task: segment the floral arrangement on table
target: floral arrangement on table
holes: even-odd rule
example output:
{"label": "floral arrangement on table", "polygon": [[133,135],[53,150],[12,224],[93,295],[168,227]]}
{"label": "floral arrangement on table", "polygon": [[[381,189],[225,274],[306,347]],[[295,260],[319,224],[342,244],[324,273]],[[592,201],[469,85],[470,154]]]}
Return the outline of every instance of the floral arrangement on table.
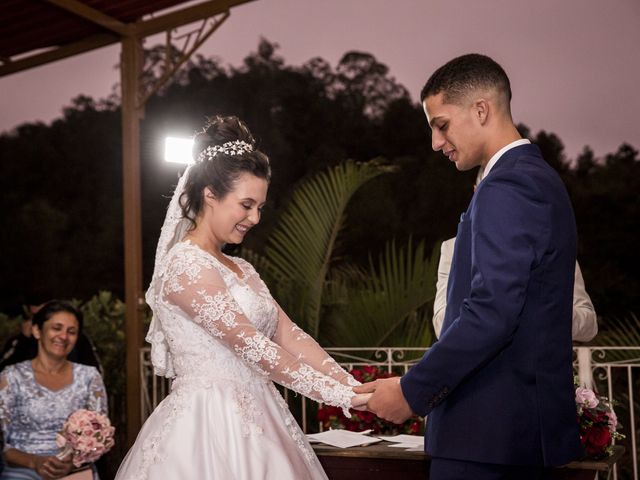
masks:
{"label": "floral arrangement on table", "polygon": [[613,408],[613,403],[606,397],[598,395],[591,389],[585,387],[577,386],[575,395],[581,443],[588,457],[595,459],[603,459],[613,454],[613,442],[625,436],[617,431],[618,425],[617,417]]}
{"label": "floral arrangement on table", "polygon": [[57,456],[61,461],[73,454],[72,460],[75,467],[79,467],[84,464],[94,462],[101,456],[112,448],[114,444],[114,435],[115,429],[106,415],[91,410],[79,409],[70,415],[64,424],[62,430],[56,435],[56,443],[62,450]]}
{"label": "floral arrangement on table", "polygon": [[[351,418],[345,417],[340,408],[326,405],[324,405],[318,409],[317,415],[317,419],[322,425],[322,430],[335,429],[344,429],[352,431],[361,431],[371,429],[372,433],[385,435],[408,434],[418,435],[423,433],[424,427],[424,422],[422,418],[417,416],[413,416],[400,425],[380,419],[373,413],[366,411],[361,411],[350,409]],[[354,378],[360,382],[364,383],[379,379],[392,377],[397,375],[380,369],[374,366],[365,366],[350,371]]]}

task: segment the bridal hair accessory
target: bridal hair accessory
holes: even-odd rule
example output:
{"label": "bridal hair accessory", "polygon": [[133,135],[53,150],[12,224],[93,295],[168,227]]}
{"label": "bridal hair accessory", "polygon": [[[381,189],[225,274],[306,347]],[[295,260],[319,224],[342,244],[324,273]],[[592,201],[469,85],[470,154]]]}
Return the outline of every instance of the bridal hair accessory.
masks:
{"label": "bridal hair accessory", "polygon": [[202,162],[214,158],[219,152],[231,156],[240,155],[244,153],[249,153],[253,151],[253,147],[244,141],[238,140],[227,142],[221,145],[208,146],[202,151],[198,157],[197,162]]}

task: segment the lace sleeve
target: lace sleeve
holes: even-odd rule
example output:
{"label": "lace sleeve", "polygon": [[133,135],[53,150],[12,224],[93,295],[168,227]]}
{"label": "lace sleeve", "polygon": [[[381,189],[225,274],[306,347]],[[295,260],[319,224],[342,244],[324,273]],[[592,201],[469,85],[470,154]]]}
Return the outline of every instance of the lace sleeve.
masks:
{"label": "lace sleeve", "polygon": [[342,408],[347,416],[354,393],[350,387],[315,369],[292,354],[257,330],[244,314],[228,290],[221,275],[216,268],[191,256],[187,256],[174,263],[167,273],[162,290],[165,300],[177,306],[187,314],[193,321],[226,346],[253,369],[286,387],[319,402]]}
{"label": "lace sleeve", "polygon": [[89,385],[89,396],[88,394],[86,409],[108,415],[108,404],[105,386],[102,378],[98,370],[92,367],[92,374]]}
{"label": "lace sleeve", "polygon": [[4,449],[5,451],[11,447],[8,443],[8,428],[11,421],[10,412],[14,410],[15,399],[11,388],[6,370],[0,374],[0,424],[5,442]]}
{"label": "lace sleeve", "polygon": [[282,346],[286,351],[295,357],[311,366],[318,371],[336,380],[345,385],[352,386],[361,385],[358,381],[338,364],[313,338],[296,325],[278,305],[278,314],[279,318],[277,330],[274,338],[275,342]]}

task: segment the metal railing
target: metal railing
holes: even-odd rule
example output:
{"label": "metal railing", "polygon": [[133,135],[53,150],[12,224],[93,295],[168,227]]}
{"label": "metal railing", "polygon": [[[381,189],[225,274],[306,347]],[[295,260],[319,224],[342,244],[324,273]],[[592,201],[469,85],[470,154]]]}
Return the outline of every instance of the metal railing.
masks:
{"label": "metal railing", "polygon": [[[591,347],[574,347],[574,368],[581,384],[595,389],[599,394],[607,397],[615,403],[620,427],[619,431],[627,437],[618,443],[624,445],[626,452],[622,460],[615,465],[613,472],[613,480],[626,479],[640,480],[638,460],[640,456],[638,441],[640,434],[640,347]],[[328,348],[327,351],[347,370],[367,366],[374,366],[379,369],[401,375],[419,360],[427,349],[396,347],[392,348]],[[170,380],[153,375],[149,348],[142,348],[140,352],[140,379],[142,388],[141,405],[142,417],[144,421],[158,404],[170,392]],[[310,419],[306,398],[299,395],[291,395],[288,389],[282,389],[283,396],[288,403],[297,403],[294,410],[305,433],[315,420]]]}
{"label": "metal railing", "polygon": [[617,443],[624,445],[626,453],[621,460],[614,465],[613,478],[640,480],[639,463],[640,455],[638,441],[640,434],[640,347],[605,347],[593,346],[574,348],[575,354],[574,366],[580,379],[580,383],[592,387],[601,395],[608,397],[614,404],[614,408],[619,420],[619,431],[626,437]]}

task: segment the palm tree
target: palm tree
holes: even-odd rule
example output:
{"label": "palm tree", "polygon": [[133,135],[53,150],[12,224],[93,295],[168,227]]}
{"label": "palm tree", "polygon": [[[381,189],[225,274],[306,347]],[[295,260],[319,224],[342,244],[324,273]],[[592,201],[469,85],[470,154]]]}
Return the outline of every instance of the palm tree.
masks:
{"label": "palm tree", "polygon": [[[343,280],[340,284],[334,285],[326,301],[332,314],[325,320],[334,327],[326,330],[332,333],[326,336],[327,343],[336,346],[371,347],[393,346],[414,347],[426,347],[433,343],[434,335],[431,325],[438,257],[436,255],[426,256],[424,242],[419,242],[414,250],[410,239],[406,248],[398,248],[393,240],[388,242],[376,265],[371,258],[368,273]],[[434,252],[439,251],[439,245],[435,245]]]}
{"label": "palm tree", "polygon": [[354,193],[368,181],[380,175],[394,171],[392,167],[374,160],[363,163],[346,161],[314,176],[297,188],[269,239],[263,258],[252,252],[244,252],[260,272],[283,309],[306,331],[326,345],[377,346],[398,342],[402,345],[417,344],[428,346],[431,342],[430,315],[435,289],[435,262],[425,256],[423,243],[419,243],[413,252],[411,241],[405,249],[398,249],[393,241],[389,242],[377,265],[371,259],[368,271],[340,260],[338,253],[341,228],[345,223],[347,206]]}

